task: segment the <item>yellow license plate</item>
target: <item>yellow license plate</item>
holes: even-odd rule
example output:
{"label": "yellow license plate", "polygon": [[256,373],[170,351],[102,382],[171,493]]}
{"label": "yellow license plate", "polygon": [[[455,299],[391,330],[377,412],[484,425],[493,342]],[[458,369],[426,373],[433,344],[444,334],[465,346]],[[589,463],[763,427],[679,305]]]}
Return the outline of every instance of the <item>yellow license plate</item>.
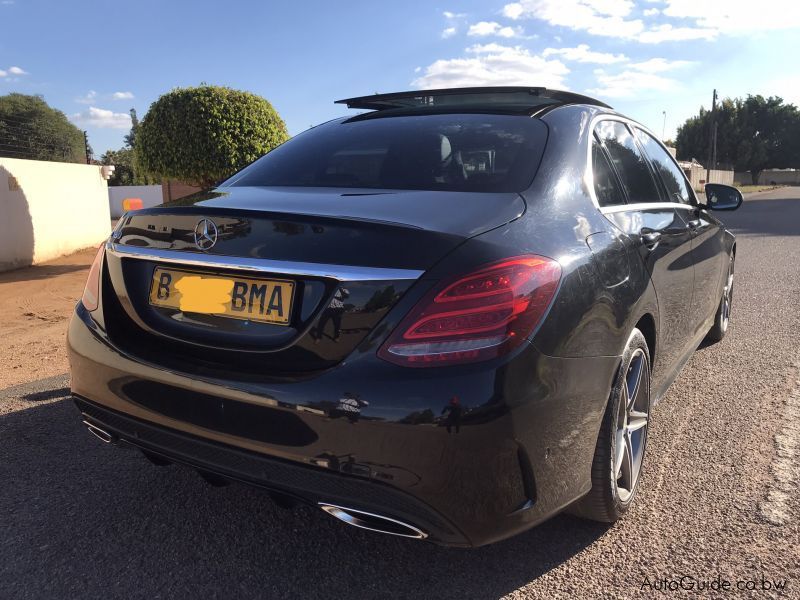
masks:
{"label": "yellow license plate", "polygon": [[149,299],[151,305],[176,309],[183,312],[205,314],[285,325],[289,324],[292,306],[294,282],[282,280],[251,279],[234,276],[211,275],[171,269],[164,269],[159,267],[154,270]]}

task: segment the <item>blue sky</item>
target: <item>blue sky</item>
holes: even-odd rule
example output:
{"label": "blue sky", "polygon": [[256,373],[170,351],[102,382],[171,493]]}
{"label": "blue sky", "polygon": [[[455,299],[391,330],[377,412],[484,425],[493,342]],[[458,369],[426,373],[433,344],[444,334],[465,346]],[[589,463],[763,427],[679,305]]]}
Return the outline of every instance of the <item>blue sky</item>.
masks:
{"label": "blue sky", "polygon": [[18,0],[0,0],[0,96],[11,91],[41,95],[88,133],[96,154],[120,147],[129,127],[128,110],[134,106],[141,117],[159,95],[175,87],[211,83],[252,91],[269,99],[285,120],[291,134],[347,112],[332,101],[355,95],[419,88],[473,85],[540,85],[590,94],[639,120],[660,135],[666,110],[666,138],[702,105],[709,106],[713,87],[724,97],[758,93],[781,96],[800,106],[800,5],[794,0],[636,0],[548,0],[435,2],[427,1],[280,2],[131,0],[127,2]]}

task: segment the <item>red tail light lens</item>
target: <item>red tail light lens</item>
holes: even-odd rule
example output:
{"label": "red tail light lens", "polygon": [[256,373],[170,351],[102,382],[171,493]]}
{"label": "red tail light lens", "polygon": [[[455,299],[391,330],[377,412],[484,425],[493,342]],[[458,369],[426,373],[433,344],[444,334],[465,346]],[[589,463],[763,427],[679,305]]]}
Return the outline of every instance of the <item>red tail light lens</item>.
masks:
{"label": "red tail light lens", "polygon": [[561,274],[560,265],[554,260],[538,256],[522,256],[493,263],[454,281],[447,281],[436,287],[416,305],[390,336],[378,352],[381,358],[399,365],[419,367],[460,364],[485,360],[510,352],[524,341],[539,323],[547,310],[557,289]]}
{"label": "red tail light lens", "polygon": [[81,301],[87,311],[91,312],[98,309],[99,299],[100,274],[105,244],[101,244],[91,265]]}

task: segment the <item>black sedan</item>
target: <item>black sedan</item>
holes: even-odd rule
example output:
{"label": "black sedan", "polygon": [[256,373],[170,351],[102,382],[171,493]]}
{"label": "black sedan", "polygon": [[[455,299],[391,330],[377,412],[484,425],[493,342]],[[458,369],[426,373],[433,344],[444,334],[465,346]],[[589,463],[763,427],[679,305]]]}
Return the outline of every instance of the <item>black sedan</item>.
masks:
{"label": "black sedan", "polygon": [[648,130],[589,97],[538,88],[470,88],[377,95],[341,101],[361,112],[309,129],[258,160],[209,192],[125,215],[98,253],[68,332],[73,396],[87,428],[103,441],[140,449],[154,464],[188,464],[214,485],[236,480],[263,487],[279,504],[310,503],[352,526],[455,546],[478,546],[517,534],[565,509],[591,519],[613,523],[630,509],[642,471],[650,412],[698,345],[723,339],[731,310],[736,239],[709,211],[736,209],[743,199],[735,188],[709,183],[699,199],[670,153]]}

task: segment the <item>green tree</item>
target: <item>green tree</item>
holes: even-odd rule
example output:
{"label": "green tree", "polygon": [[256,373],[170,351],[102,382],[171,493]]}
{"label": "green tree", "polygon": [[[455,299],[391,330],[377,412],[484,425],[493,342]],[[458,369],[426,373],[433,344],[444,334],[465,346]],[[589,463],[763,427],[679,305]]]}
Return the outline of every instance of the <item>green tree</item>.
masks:
{"label": "green tree", "polygon": [[162,96],[152,104],[139,126],[135,141],[138,165],[148,174],[182,181],[208,187],[227,177],[288,139],[285,124],[269,102],[257,95],[224,87],[203,85],[193,88],[178,88]]}
{"label": "green tree", "polygon": [[[721,102],[716,114],[717,132],[717,163],[750,172],[753,183],[757,184],[761,172],[768,168],[800,167],[800,112],[793,104],[784,104],[780,97],[765,98],[758,95],[740,99],[726,99]],[[712,126],[710,111],[701,108],[698,115],[690,118],[679,128],[676,143],[679,156],[684,159],[696,158],[704,164],[707,160]]]}
{"label": "green tree", "polygon": [[139,124],[135,108],[131,108],[130,112],[132,125],[129,133],[124,136],[124,146],[118,150],[109,150],[101,157],[100,164],[116,166],[115,170],[109,181],[109,186],[138,185],[145,185],[159,182],[157,178],[147,176],[138,164],[135,145]]}
{"label": "green tree", "polygon": [[0,97],[0,156],[38,160],[86,163],[86,157],[83,132],[70,122],[63,112],[52,108],[39,96],[13,93]]}
{"label": "green tree", "polygon": [[124,138],[124,143],[125,147],[133,149],[135,146],[136,135],[138,131],[139,126],[139,122],[137,114],[135,108],[131,108],[129,112],[130,112],[131,122],[131,128],[129,133]]}
{"label": "green tree", "polygon": [[108,181],[109,186],[139,185],[144,183],[137,178],[134,157],[134,151],[129,148],[122,148],[118,150],[109,150],[101,156],[101,165],[115,165],[114,172]]}

